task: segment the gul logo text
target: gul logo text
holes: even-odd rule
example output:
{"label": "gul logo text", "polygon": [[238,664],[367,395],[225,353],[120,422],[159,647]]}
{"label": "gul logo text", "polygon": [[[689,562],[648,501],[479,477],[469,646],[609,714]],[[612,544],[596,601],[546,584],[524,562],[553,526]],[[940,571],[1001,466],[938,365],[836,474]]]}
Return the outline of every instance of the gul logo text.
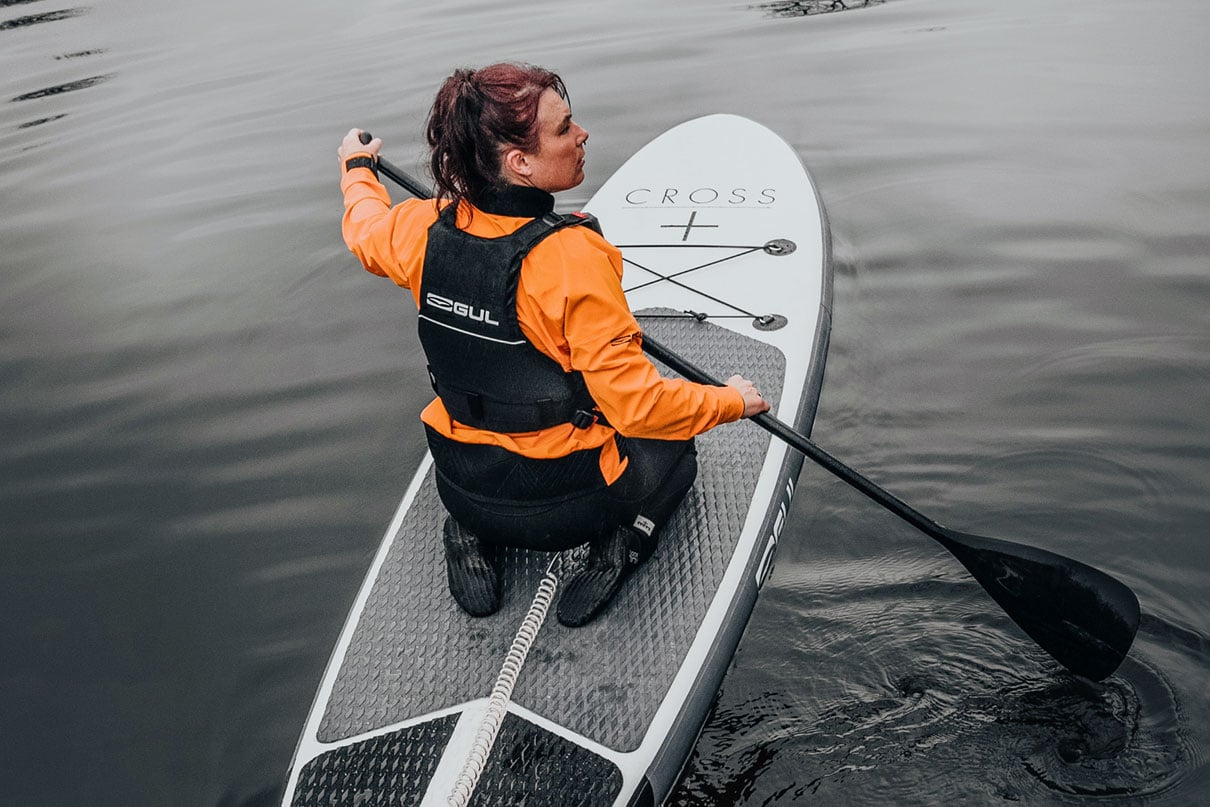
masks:
{"label": "gul logo text", "polygon": [[781,533],[785,525],[789,507],[795,488],[794,479],[788,479],[782,494],[782,498],[770,532],[767,538],[765,550],[755,576],[757,588],[762,587],[772,570],[773,559]]}
{"label": "gul logo text", "polygon": [[449,312],[476,322],[482,322],[489,325],[498,326],[500,323],[492,318],[488,310],[474,307],[464,302],[453,300],[436,294],[426,293],[425,298],[426,302],[435,309]]}

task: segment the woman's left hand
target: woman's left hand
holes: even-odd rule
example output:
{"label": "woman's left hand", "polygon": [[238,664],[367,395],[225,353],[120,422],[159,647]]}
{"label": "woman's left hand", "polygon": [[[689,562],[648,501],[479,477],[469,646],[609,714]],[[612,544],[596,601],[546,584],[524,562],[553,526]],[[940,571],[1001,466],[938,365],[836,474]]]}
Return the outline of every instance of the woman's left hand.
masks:
{"label": "woman's left hand", "polygon": [[738,374],[727,379],[726,383],[740,392],[744,399],[745,409],[742,417],[746,418],[771,410],[768,402],[764,400],[754,383]]}

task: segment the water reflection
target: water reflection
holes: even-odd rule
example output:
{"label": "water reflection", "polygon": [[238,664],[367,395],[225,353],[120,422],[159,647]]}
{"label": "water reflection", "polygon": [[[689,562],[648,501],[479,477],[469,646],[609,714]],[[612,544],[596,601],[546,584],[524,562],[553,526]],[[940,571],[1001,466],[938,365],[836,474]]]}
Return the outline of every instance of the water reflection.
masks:
{"label": "water reflection", "polygon": [[95,76],[68,82],[26,93],[13,97],[11,101],[16,102],[32,100],[48,97],[87,88],[103,82],[111,78],[113,74]]}
{"label": "water reflection", "polygon": [[90,56],[99,55],[105,53],[106,49],[91,49],[87,50],[59,55],[54,57],[57,60],[62,60],[86,57]]}
{"label": "water reflection", "polygon": [[779,0],[775,2],[761,4],[757,7],[768,12],[771,16],[791,18],[861,8],[882,3],[886,0]]}
{"label": "water reflection", "polygon": [[0,31],[21,28],[47,22],[52,22],[72,18],[88,13],[89,8],[72,8],[25,16],[0,22]]}
{"label": "water reflection", "polygon": [[[9,101],[15,103],[21,103],[46,99],[89,88],[108,81],[114,74],[109,73],[94,75],[62,81],[12,96]],[[60,21],[77,17],[91,12],[91,7],[76,7],[20,17],[0,22],[0,31],[20,29],[43,23]],[[87,48],[53,56],[54,61],[68,61],[97,56],[106,53],[105,48]],[[67,112],[55,112],[16,124],[17,129],[29,129],[66,118]],[[41,0],[0,0],[0,8],[27,4]]]}
{"label": "water reflection", "polygon": [[24,122],[17,126],[18,129],[25,129],[34,127],[55,121],[66,117],[66,113],[61,113]]}

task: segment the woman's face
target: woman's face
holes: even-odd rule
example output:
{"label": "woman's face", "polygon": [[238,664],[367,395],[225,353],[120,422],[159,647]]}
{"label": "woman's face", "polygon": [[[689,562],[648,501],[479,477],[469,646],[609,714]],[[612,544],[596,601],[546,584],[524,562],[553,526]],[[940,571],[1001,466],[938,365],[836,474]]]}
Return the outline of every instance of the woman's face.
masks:
{"label": "woman's face", "polygon": [[520,153],[525,168],[519,171],[526,184],[553,193],[573,188],[584,180],[584,145],[588,137],[588,132],[573,121],[570,109],[562,97],[552,89],[546,89],[539,100],[538,115],[538,148],[533,152]]}

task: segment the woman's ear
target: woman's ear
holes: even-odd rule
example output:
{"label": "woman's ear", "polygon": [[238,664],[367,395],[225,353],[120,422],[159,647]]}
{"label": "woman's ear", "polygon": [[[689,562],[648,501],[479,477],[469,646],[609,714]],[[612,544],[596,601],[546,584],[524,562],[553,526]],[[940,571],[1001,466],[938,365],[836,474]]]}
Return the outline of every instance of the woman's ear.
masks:
{"label": "woman's ear", "polygon": [[532,173],[532,169],[528,157],[525,152],[518,148],[509,148],[502,156],[502,165],[505,170],[506,174],[510,174],[511,178],[518,179],[528,178]]}

